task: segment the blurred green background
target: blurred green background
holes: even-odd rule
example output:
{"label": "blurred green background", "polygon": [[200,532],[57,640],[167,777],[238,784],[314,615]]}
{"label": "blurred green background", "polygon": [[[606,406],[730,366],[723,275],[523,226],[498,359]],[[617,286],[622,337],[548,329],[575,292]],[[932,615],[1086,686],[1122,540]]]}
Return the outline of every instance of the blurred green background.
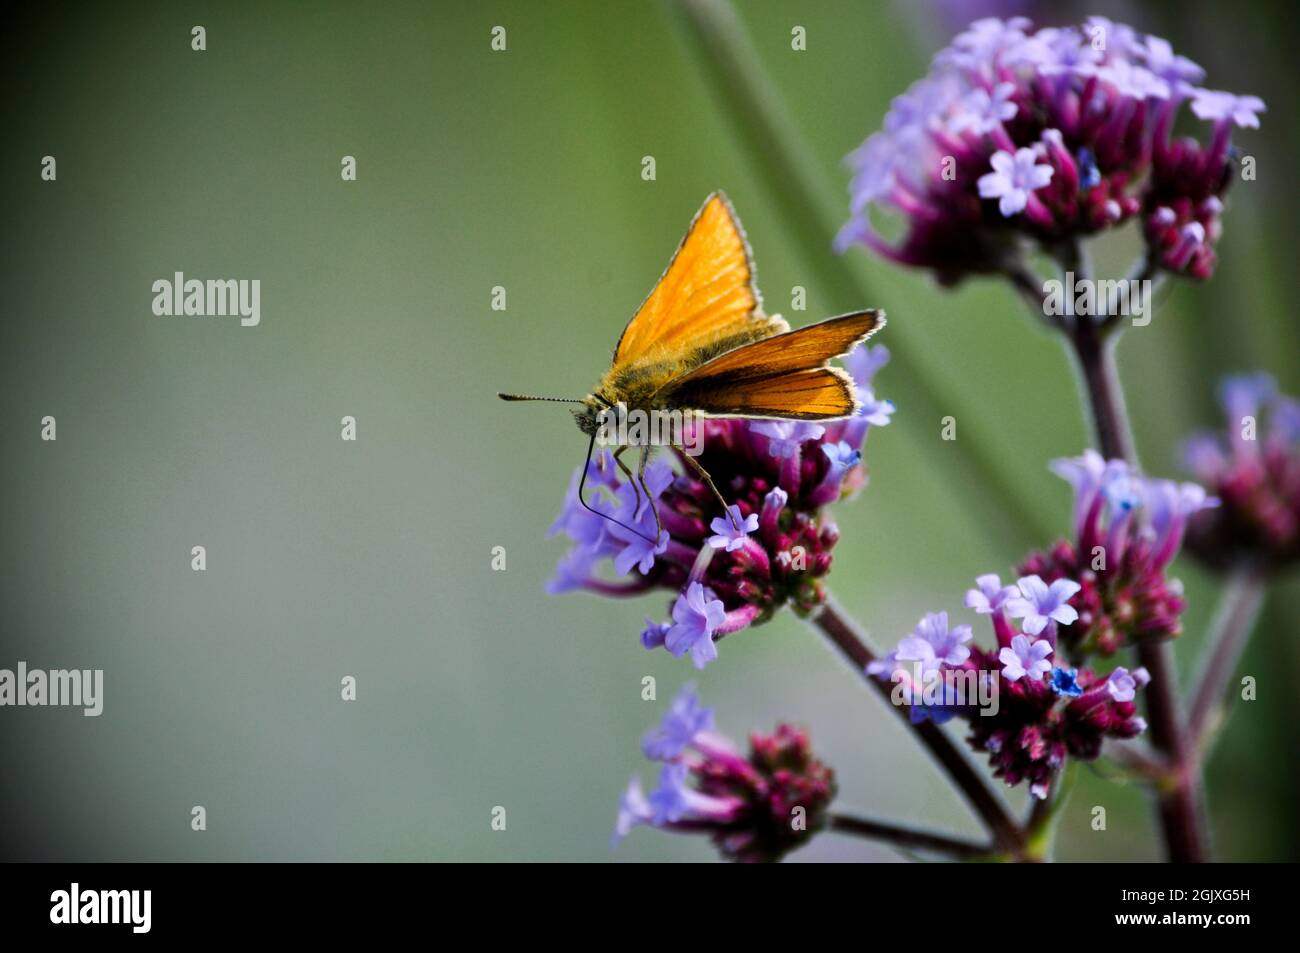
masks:
{"label": "blurred green background", "polygon": [[[768,306],[800,324],[864,305],[889,311],[884,341],[920,373],[881,373],[877,386],[900,410],[869,442],[870,488],[835,514],[842,530],[831,587],[880,643],[896,641],[926,611],[944,608],[968,622],[961,595],[977,573],[999,572],[1067,526],[1069,491],[1045,466],[1088,443],[1067,358],[1002,286],[979,282],[950,294],[855,251],[843,262],[869,288],[869,300],[849,300],[818,282],[809,263],[831,251],[797,242],[670,3],[589,3],[32,5],[5,13],[1,387],[0,666],[104,668],[106,704],[97,720],[72,709],[4,709],[0,844],[18,859],[704,860],[713,855],[703,840],[639,830],[614,854],[607,846],[617,800],[632,771],[651,779],[637,742],[681,684],[694,679],[727,734],[799,722],[840,776],[840,807],[973,836],[978,826],[902,728],[812,632],[788,614],[729,640],[706,671],[638,646],[642,617],[665,614],[662,595],[626,602],[542,593],[563,544],[543,537],[585,446],[564,409],[499,404],[495,390],[585,394],[706,193],[725,187],[748,228]],[[1151,472],[1178,476],[1177,445],[1190,429],[1219,423],[1212,390],[1221,372],[1263,367],[1297,393],[1295,308],[1294,64],[1282,47],[1286,6],[1205,3],[1026,5],[1045,22],[1102,12],[1164,36],[1209,70],[1209,86],[1263,95],[1272,110],[1237,142],[1258,158],[1259,180],[1232,190],[1218,273],[1205,287],[1177,286],[1147,328],[1128,333],[1119,357],[1143,460]],[[830,222],[847,216],[843,156],[861,142],[950,33],[988,4],[744,1],[738,15],[820,176]],[[1208,769],[1219,858],[1296,859],[1298,586],[1293,578],[1275,588],[1242,668],[1260,677],[1260,701],[1239,707]],[[1159,855],[1144,794],[1085,770],[1061,822],[1059,858],[1149,860]],[[234,318],[154,317],[150,284],[179,270],[190,276],[262,279],[262,325],[243,329]],[[1178,657],[1186,674],[1215,603],[1217,582],[1181,560],[1189,607]],[[976,439],[1019,495],[1005,501],[954,475],[948,459]],[[824,834],[793,860],[896,859],[886,848]],[[925,380],[939,382],[960,439],[937,450],[940,423],[908,412]],[[1118,270],[1133,252],[1131,235],[1099,256]],[[357,417],[359,441],[340,441],[341,416]],[[58,182],[40,181],[41,156],[57,157]],[[789,312],[792,286],[807,287],[807,312]],[[207,546],[208,571],[190,571],[190,548]],[[1095,804],[1109,808],[1106,833],[1087,826]],[[44,415],[58,418],[58,442],[38,439]],[[340,181],[341,156],[357,157],[358,181]],[[358,678],[358,701],[340,701],[342,676]],[[208,831],[190,831],[191,806],[207,808]],[[657,678],[659,702],[641,701],[643,676]],[[494,25],[507,27],[508,51],[489,49]],[[508,571],[491,571],[491,547],[506,547]],[[193,25],[207,28],[207,51],[189,49]],[[807,28],[807,51],[790,50],[792,26]],[[489,309],[494,285],[507,288],[507,311]],[[507,831],[489,829],[495,805],[507,808]],[[656,157],[657,180],[641,180],[642,156]]]}

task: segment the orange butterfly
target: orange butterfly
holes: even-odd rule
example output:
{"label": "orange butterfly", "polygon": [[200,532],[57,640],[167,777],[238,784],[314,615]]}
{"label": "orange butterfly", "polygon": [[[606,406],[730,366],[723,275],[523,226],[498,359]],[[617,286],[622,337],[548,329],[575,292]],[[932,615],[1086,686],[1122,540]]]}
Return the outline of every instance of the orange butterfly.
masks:
{"label": "orange butterfly", "polygon": [[[612,364],[592,393],[582,400],[498,394],[503,401],[549,400],[583,404],[575,414],[579,428],[591,437],[588,453],[589,462],[604,414],[612,410],[652,412],[679,411],[717,417],[771,418],[789,420],[829,420],[851,416],[859,409],[850,375],[826,362],[847,353],[885,324],[883,311],[871,310],[841,315],[792,332],[782,317],[765,315],[754,279],[754,267],[743,229],[724,193],[718,191],[705,201],[661,278],[624,329],[616,347]],[[628,447],[621,444],[612,455],[637,494],[637,513],[650,446],[643,446],[636,478],[619,457]],[[722,503],[723,511],[736,520],[711,478],[693,456],[682,454]],[[578,497],[589,510],[612,520],[585,503],[585,467]]]}

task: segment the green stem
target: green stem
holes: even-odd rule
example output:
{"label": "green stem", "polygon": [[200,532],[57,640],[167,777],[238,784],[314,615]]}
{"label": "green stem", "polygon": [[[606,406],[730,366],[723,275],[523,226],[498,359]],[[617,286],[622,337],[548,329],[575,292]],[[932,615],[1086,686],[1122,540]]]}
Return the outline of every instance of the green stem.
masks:
{"label": "green stem", "polygon": [[1224,589],[1204,650],[1200,669],[1188,708],[1189,734],[1193,756],[1203,759],[1207,757],[1215,728],[1221,720],[1229,683],[1264,602],[1264,581],[1261,573],[1250,567],[1242,567],[1230,577]]}
{"label": "green stem", "polygon": [[1034,800],[1024,827],[1027,859],[1039,861],[1051,860],[1056,824],[1061,809],[1071,793],[1077,772],[1077,763],[1071,760],[1058,776],[1048,797]]}

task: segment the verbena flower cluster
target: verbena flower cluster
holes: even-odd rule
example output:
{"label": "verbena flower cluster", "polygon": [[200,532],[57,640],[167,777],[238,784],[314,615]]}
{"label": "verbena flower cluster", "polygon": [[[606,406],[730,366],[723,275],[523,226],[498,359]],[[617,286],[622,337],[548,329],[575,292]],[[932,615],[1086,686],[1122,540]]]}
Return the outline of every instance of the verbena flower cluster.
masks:
{"label": "verbena flower cluster", "polygon": [[[887,348],[860,346],[844,360],[853,377],[861,407],[856,416],[823,424],[741,419],[706,420],[699,461],[727,499],[731,513],[725,515],[712,490],[683,463],[679,474],[664,460],[651,461],[645,476],[649,502],[623,478],[606,451],[591,461],[588,472],[589,503],[611,519],[592,514],[578,499],[581,469],[573,477],[563,510],[550,533],[565,533],[575,545],[561,561],[548,591],[586,590],[607,595],[631,595],[657,589],[672,591],[671,622],[648,621],[641,640],[647,648],[664,647],[675,656],[688,655],[701,668],[716,657],[718,638],[769,618],[778,607],[788,604],[805,613],[817,607],[825,597],[820,580],[828,573],[839,532],[824,510],[827,505],[857,492],[867,481],[860,455],[869,428],[887,424],[894,409],[889,401],[877,399],[871,386],[875,372],[889,360]],[[605,560],[624,581],[611,581],[598,573]],[[656,535],[656,509],[663,530]]]}
{"label": "verbena flower cluster", "polygon": [[1078,457],[1053,461],[1052,470],[1070,483],[1074,491],[1072,538],[1061,540],[1049,549],[1029,555],[1018,568],[1021,576],[1036,576],[1051,584],[1068,579],[1077,589],[1068,600],[1079,619],[1061,630],[1061,652],[1078,662],[1095,653],[1105,656],[1143,640],[1174,637],[1181,633],[1180,617],[1184,607],[1180,583],[1167,577],[1167,568],[1180,548],[1189,517],[1219,503],[1196,484],[1144,477],[1122,460],[1106,460],[1090,449]]}
{"label": "verbena flower cluster", "polygon": [[947,612],[930,613],[888,654],[867,666],[868,674],[896,684],[896,700],[909,705],[912,721],[965,719],[972,747],[988,755],[994,774],[1013,786],[1026,781],[1035,797],[1045,798],[1067,758],[1091,761],[1100,755],[1105,738],[1128,739],[1144,731],[1147,723],[1136,715],[1135,695],[1150,680],[1147,671],[1116,667],[1104,676],[1086,665],[1090,655],[1108,656],[1143,639],[1177,636],[1184,604],[1179,585],[1165,574],[1180,547],[1189,517],[1216,504],[1198,485],[1144,477],[1123,461],[1107,460],[1089,449],[1079,457],[1054,460],[1051,468],[1074,487],[1073,537],[1025,559],[1015,584],[1004,586],[997,575],[982,575],[965,595],[966,607],[990,619],[997,645],[989,651],[972,644],[971,626],[949,624]]}
{"label": "verbena flower cluster", "polygon": [[1300,401],[1280,394],[1272,376],[1263,373],[1225,378],[1220,388],[1220,399],[1228,424],[1221,434],[1200,433],[1189,440],[1183,451],[1188,468],[1219,497],[1222,506],[1194,517],[1188,531],[1188,547],[1200,560],[1217,569],[1246,564],[1265,569],[1277,569],[1300,559]]}
{"label": "verbena flower cluster", "polygon": [[[882,128],[852,154],[852,217],[837,239],[837,248],[861,243],[891,261],[931,270],[942,283],[953,284],[972,274],[1008,271],[1026,240],[1049,251],[1067,241],[1105,231],[1138,217],[1152,263],[1169,271],[1203,280],[1213,272],[1224,194],[1233,176],[1232,127],[1258,127],[1262,100],[1200,87],[1205,72],[1164,41],[1097,16],[1077,27],[1032,29],[1026,18],[978,20],[935,57],[928,75],[895,99]],[[872,205],[903,215],[907,228],[901,240],[891,243],[874,230],[869,213]],[[1213,123],[1208,142],[1172,136],[1176,117],[1186,101],[1194,118]]]}
{"label": "verbena flower cluster", "polygon": [[646,825],[677,831],[706,834],[725,858],[738,861],[774,861],[805,842],[826,824],[826,808],[837,793],[833,772],[812,755],[806,733],[783,723],[770,735],[751,733],[747,754],[714,730],[713,709],[703,708],[689,685],[677,698],[658,726],[646,735],[641,748],[648,759],[659,764],[658,785],[647,795],[636,776],[631,780],[619,808],[614,834],[615,844],[637,826]]}
{"label": "verbena flower cluster", "polygon": [[[1136,715],[1135,695],[1150,680],[1145,670],[1118,667],[1105,675],[1072,666],[1058,651],[1060,631],[1078,620],[1078,614],[1068,601],[1080,591],[1079,583],[1061,578],[1049,584],[1037,576],[1021,577],[1015,586],[1003,586],[996,575],[985,575],[966,593],[966,605],[991,619],[997,646],[989,652],[969,644],[973,637],[970,625],[949,625],[947,612],[930,613],[885,657],[868,665],[867,673],[895,683],[915,722],[928,718],[938,723],[961,717],[969,725],[969,742],[976,750],[987,753],[995,775],[1014,786],[1026,781],[1034,797],[1045,798],[1068,756],[1084,761],[1098,758],[1105,738],[1133,738],[1145,730],[1146,722]],[[991,684],[989,705],[978,699],[974,686],[982,679]]]}

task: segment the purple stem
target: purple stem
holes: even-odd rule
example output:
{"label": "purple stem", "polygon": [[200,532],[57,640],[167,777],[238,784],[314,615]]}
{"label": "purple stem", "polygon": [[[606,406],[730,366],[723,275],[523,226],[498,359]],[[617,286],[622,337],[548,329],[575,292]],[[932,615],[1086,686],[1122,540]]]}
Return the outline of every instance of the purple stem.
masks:
{"label": "purple stem", "polygon": [[[1179,717],[1176,688],[1176,674],[1171,647],[1166,640],[1145,639],[1137,644],[1138,661],[1147,669],[1152,679],[1144,694],[1152,747],[1170,764],[1169,781],[1157,792],[1157,806],[1168,859],[1175,862],[1201,862],[1205,859],[1201,818],[1201,777],[1195,754]],[[1096,323],[1081,315],[1069,333],[1102,456],[1136,462],[1132,441],[1114,362],[1114,338],[1104,335]]]}
{"label": "purple stem", "polygon": [[909,727],[943,769],[993,835],[995,846],[1019,858],[1023,853],[1023,835],[998,798],[945,733],[930,720],[911,724],[909,706],[892,704],[890,684],[866,674],[866,666],[877,658],[875,653],[833,604],[828,601],[810,620],[835,646],[870,686],[879,693],[888,705]]}
{"label": "purple stem", "polygon": [[954,838],[931,832],[844,814],[832,814],[830,818],[830,829],[843,833],[883,841],[906,850],[920,850],[936,852],[955,859],[971,859],[989,855],[993,846]]}

